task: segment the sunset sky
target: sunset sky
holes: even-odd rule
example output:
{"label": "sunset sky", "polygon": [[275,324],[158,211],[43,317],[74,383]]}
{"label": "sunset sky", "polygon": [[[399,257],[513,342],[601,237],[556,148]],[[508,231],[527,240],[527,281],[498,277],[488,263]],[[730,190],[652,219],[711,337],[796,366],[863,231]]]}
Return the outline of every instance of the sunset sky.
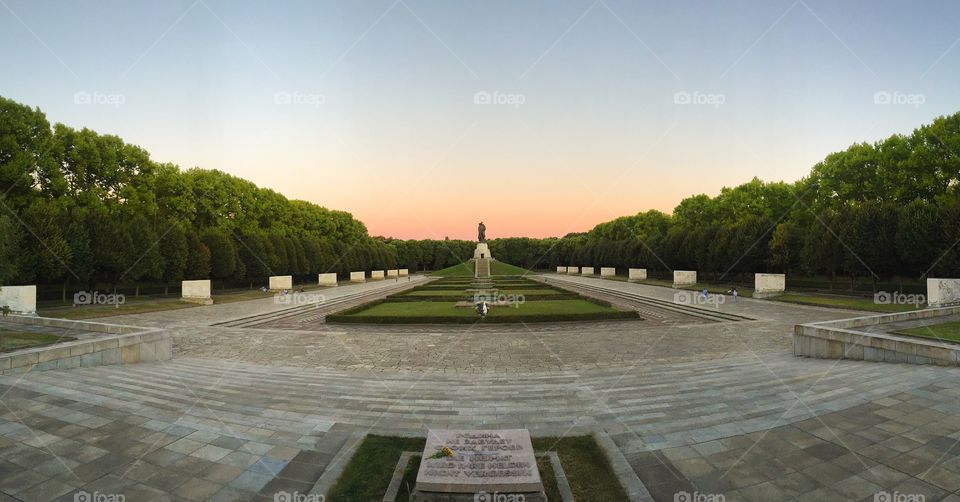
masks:
{"label": "sunset sky", "polygon": [[156,161],[224,170],[286,195],[353,213],[375,234],[406,238],[474,238],[477,221],[485,221],[489,236],[558,236],[651,208],[669,212],[684,197],[742,183],[756,175],[765,180],[797,180],[827,154],[859,141],[872,141],[960,110],[960,3],[953,0],[921,2],[808,0],[641,2],[620,0],[452,2],[410,0],[315,2],[175,1],[154,2],[1,0],[0,41],[6,62],[0,76],[0,95],[43,109],[50,121],[115,134],[148,150]]}

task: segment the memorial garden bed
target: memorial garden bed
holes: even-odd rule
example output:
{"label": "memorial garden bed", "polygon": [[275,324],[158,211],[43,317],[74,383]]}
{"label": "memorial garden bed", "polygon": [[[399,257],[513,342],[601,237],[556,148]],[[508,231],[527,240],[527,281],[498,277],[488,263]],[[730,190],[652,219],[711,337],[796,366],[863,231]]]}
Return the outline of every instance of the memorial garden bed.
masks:
{"label": "memorial garden bed", "polygon": [[[422,451],[426,441],[422,438],[411,438],[369,435],[364,439],[345,468],[343,473],[328,493],[327,499],[344,502],[381,500],[388,487],[401,454],[406,451]],[[627,496],[600,447],[591,435],[560,438],[533,438],[532,442],[537,454],[556,450],[575,500],[627,500]],[[546,457],[540,456],[537,462],[548,500],[561,500],[559,490],[549,462]],[[407,501],[415,483],[421,457],[413,457],[406,469],[396,501]]]}
{"label": "memorial garden bed", "polygon": [[909,328],[899,330],[892,332],[895,334],[920,337],[956,343],[960,343],[960,321],[949,322]]}
{"label": "memorial garden bed", "polygon": [[50,334],[0,329],[0,352],[7,352],[35,347],[39,347],[69,341],[76,340],[73,337]]}

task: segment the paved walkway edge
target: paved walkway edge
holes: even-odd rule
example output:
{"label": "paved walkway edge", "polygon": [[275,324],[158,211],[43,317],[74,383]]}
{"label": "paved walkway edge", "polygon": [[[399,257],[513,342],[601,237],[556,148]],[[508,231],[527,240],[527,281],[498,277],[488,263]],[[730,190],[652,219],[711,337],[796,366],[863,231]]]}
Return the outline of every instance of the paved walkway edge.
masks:
{"label": "paved walkway edge", "polygon": [[615,443],[606,432],[601,431],[594,433],[594,438],[603,450],[614,471],[628,495],[628,500],[632,502],[653,502],[653,498],[635,472]]}
{"label": "paved walkway edge", "polygon": [[352,433],[330,462],[326,469],[314,485],[310,492],[312,494],[317,494],[326,496],[329,491],[342,474],[351,457],[364,438],[366,434],[358,433]]}

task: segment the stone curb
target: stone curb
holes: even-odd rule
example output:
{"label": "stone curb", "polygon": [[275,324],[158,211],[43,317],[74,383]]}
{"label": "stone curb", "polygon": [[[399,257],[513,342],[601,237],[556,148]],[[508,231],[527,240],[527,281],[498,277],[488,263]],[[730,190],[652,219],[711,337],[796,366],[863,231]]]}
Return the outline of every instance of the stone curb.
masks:
{"label": "stone curb", "polygon": [[634,471],[624,456],[610,436],[605,432],[594,432],[594,437],[598,444],[604,451],[605,455],[610,463],[612,468],[616,474],[628,496],[628,500],[632,502],[653,502],[653,498]]}

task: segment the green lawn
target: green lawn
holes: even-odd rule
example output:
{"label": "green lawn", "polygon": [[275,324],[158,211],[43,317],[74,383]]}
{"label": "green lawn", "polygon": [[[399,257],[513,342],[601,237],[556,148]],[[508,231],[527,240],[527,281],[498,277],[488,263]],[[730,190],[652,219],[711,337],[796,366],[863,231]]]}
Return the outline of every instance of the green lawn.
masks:
{"label": "green lawn", "polygon": [[[473,308],[456,308],[452,302],[384,302],[375,305],[351,315],[357,317],[418,317],[422,316],[439,317],[478,317]],[[557,313],[578,314],[616,312],[616,309],[579,299],[569,300],[545,300],[520,304],[517,308],[511,307],[501,307],[491,308],[488,317],[514,317]]]}
{"label": "green lawn", "polygon": [[27,348],[36,347],[62,342],[76,340],[72,337],[8,330],[0,329],[0,352],[8,352]]}
{"label": "green lawn", "polygon": [[[367,502],[373,500],[381,500],[387,488],[401,453],[405,451],[421,452],[425,444],[425,439],[367,435],[328,494],[328,499],[340,502]],[[532,438],[535,452],[556,451],[560,459],[575,499],[580,500],[627,500],[626,495],[602,450],[590,435],[560,438]],[[538,464],[548,500],[561,500],[549,460],[544,457],[538,457]],[[420,459],[415,456],[406,469],[397,501],[407,501],[410,489],[415,485]]]}
{"label": "green lawn", "polygon": [[889,304],[877,304],[871,299],[856,297],[844,297],[809,294],[800,294],[790,293],[772,298],[770,300],[825,307],[858,310],[883,313],[893,313],[910,311],[918,309],[913,305]]}
{"label": "green lawn", "polygon": [[927,326],[903,329],[893,332],[896,334],[901,334],[954,342],[960,342],[960,321],[949,322]]}
{"label": "green lawn", "polygon": [[[467,261],[447,268],[432,272],[428,275],[443,277],[473,277],[475,270],[473,261]],[[491,274],[495,276],[510,275],[525,275],[530,272],[526,269],[498,261],[491,262]]]}

